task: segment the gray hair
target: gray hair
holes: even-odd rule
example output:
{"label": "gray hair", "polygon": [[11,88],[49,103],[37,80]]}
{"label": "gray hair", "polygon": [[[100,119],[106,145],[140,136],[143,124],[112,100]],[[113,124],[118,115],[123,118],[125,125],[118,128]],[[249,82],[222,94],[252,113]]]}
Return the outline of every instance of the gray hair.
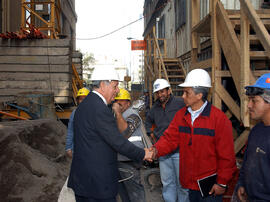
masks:
{"label": "gray hair", "polygon": [[261,95],[260,95],[264,100],[265,102],[270,103],[270,90],[266,89],[264,89],[264,93]]}
{"label": "gray hair", "polygon": [[200,86],[196,87],[192,87],[192,88],[196,95],[197,94],[202,93],[203,97],[202,95],[202,100],[205,101],[206,101],[208,96],[209,90],[209,88],[207,87],[203,87]]}
{"label": "gray hair", "polygon": [[93,90],[100,88],[101,81],[102,83],[103,81],[106,85],[110,84],[110,81],[106,80],[102,81],[104,80],[94,80],[96,81],[92,81],[92,86]]}

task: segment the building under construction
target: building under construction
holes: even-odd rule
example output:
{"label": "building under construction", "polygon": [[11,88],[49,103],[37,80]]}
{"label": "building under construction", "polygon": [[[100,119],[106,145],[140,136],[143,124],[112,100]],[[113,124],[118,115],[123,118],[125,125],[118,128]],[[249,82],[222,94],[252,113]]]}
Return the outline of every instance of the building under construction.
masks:
{"label": "building under construction", "polygon": [[[224,111],[233,124],[235,154],[239,154],[247,140],[249,132],[254,124],[250,119],[247,108],[247,98],[244,91],[244,86],[254,83],[257,78],[263,74],[270,71],[269,63],[270,53],[270,4],[268,0],[144,0],[144,31],[143,35],[146,43],[146,49],[144,53],[144,85],[151,93],[154,80],[158,78],[165,78],[170,82],[173,94],[181,97],[181,90],[177,85],[183,82],[187,73],[191,70],[197,68],[202,68],[208,71],[212,78],[212,89],[208,99],[212,104]],[[77,16],[75,10],[75,0],[0,0],[0,110],[4,109],[9,115],[19,119],[37,119],[47,117],[55,117],[55,111],[59,118],[69,118],[71,109],[66,115],[65,107],[76,105],[76,95],[79,88],[83,87],[82,74],[82,54],[76,50],[76,26]],[[26,139],[25,130],[21,125],[18,130],[8,124],[0,129],[2,133],[9,131],[12,137],[2,144],[11,143],[6,153],[13,147],[12,139],[15,134],[18,147],[25,144],[34,149],[39,146],[35,134],[47,134],[43,121],[28,125],[30,139]],[[158,168],[155,173],[145,170],[145,185],[150,180],[154,181],[153,186],[149,187],[147,194],[161,199],[161,191]],[[41,168],[35,169],[29,168],[35,176],[42,177],[47,175],[38,173]],[[62,142],[57,143],[59,150],[63,149],[63,129],[60,133]],[[44,161],[45,163],[50,157],[55,163],[62,158],[48,156]],[[51,191],[45,186],[47,196],[58,191]],[[14,188],[18,181],[14,180],[14,184],[10,183],[10,190]],[[48,128],[56,127],[54,123],[50,123]],[[10,169],[4,169],[0,166],[1,173]],[[50,136],[54,137],[55,132],[51,132]],[[63,181],[66,176],[61,175]],[[1,197],[7,193],[0,193]],[[150,100],[155,99],[150,95]],[[24,154],[30,154],[27,150]],[[66,165],[65,170],[70,169]],[[7,162],[9,157],[5,157]],[[20,161],[26,161],[30,158]],[[55,142],[54,138],[51,142]]]}
{"label": "building under construction", "polygon": [[5,102],[19,104],[17,98],[22,94],[28,95],[34,93],[38,95],[49,94],[53,94],[53,102],[60,106],[70,106],[77,103],[75,97],[78,88],[82,87],[82,67],[81,62],[82,58],[82,54],[76,51],[76,26],[77,16],[75,10],[75,0],[29,0],[1,0],[0,19],[0,52],[0,102]]}
{"label": "building under construction", "polygon": [[145,22],[144,31],[144,37],[147,44],[147,49],[145,52],[145,80],[147,88],[152,92],[152,83],[157,78],[164,78],[170,81],[172,88],[173,94],[177,96],[181,96],[181,90],[177,85],[183,82],[186,73],[195,68],[202,68],[207,70],[212,77],[212,90],[209,99],[214,105],[223,110],[230,119],[234,127],[235,149],[236,155],[246,143],[249,131],[253,124],[250,120],[247,108],[247,98],[243,87],[254,83],[256,79],[264,73],[269,72],[270,44],[269,30],[270,10],[269,1],[257,0],[192,0],[188,1],[182,0],[145,0],[144,9]]}

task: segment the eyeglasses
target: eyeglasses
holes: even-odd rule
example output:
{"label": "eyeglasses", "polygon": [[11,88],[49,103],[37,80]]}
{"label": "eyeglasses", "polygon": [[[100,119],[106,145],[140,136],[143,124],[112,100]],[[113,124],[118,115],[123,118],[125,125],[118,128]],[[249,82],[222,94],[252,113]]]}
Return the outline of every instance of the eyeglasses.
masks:
{"label": "eyeglasses", "polygon": [[262,95],[264,93],[264,89],[255,87],[247,87],[246,90],[246,95],[249,96],[253,96]]}

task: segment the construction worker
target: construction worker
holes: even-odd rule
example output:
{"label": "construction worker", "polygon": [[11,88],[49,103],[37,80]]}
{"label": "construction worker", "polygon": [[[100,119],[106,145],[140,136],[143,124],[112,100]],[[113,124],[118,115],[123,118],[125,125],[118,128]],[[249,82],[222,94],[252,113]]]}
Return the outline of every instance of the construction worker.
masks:
{"label": "construction worker", "polygon": [[[168,81],[164,79],[157,79],[153,85],[153,93],[155,93],[157,97],[157,101],[155,102],[153,106],[150,110],[147,115],[145,124],[147,133],[153,140],[155,142],[161,137],[163,133],[167,128],[172,120],[176,112],[181,109],[184,105],[183,99],[174,97],[171,93],[170,85]],[[179,201],[183,202],[188,201],[188,190],[182,188],[181,184],[179,182],[179,149],[175,147],[175,150],[165,156],[159,158],[159,164],[161,180],[163,187],[162,192],[163,198],[165,202]],[[152,125],[156,126],[153,132],[151,131]]]}
{"label": "construction worker", "polygon": [[270,73],[266,73],[259,78],[254,85],[248,86],[245,87],[247,95],[249,99],[248,106],[250,118],[257,121],[257,123],[252,129],[248,137],[248,141],[244,156],[244,158],[240,172],[239,178],[238,182],[236,186],[237,194],[240,201],[248,201],[252,202],[259,201],[270,201],[270,133]]}
{"label": "construction worker", "polygon": [[[142,141],[142,131],[141,127],[143,123],[137,111],[132,108],[131,103],[131,97],[128,91],[124,89],[120,89],[120,91],[116,97],[112,107],[113,111],[114,111],[117,122],[118,127],[120,131],[124,136],[126,138],[131,142],[140,148],[144,148]],[[145,202],[145,197],[144,188],[140,181],[141,181],[140,176],[140,170],[141,164],[139,164],[122,155],[118,155],[119,166],[121,178],[124,179],[130,177],[130,173],[124,170],[133,172],[133,176],[131,179],[121,182],[120,181],[120,186],[119,191],[121,198],[122,202]],[[121,173],[121,168],[123,170]]]}
{"label": "construction worker", "polygon": [[117,153],[122,154],[135,161],[140,162],[143,160],[150,160],[152,153],[147,149],[144,150],[136,146],[130,142],[120,133],[115,119],[112,112],[107,105],[111,103],[114,99],[119,90],[118,86],[119,78],[114,68],[104,67],[95,68],[92,75],[92,80],[93,90],[77,108],[74,117],[74,150],[69,178],[68,182],[68,186],[74,190],[75,196],[77,202],[116,202],[116,196],[118,192],[118,185],[119,175],[117,161]]}
{"label": "construction worker", "polygon": [[149,91],[146,89],[144,89],[144,96],[145,110],[145,117],[146,117],[150,109],[150,102]]}
{"label": "construction worker", "polygon": [[[72,158],[73,146],[73,141],[74,131],[73,122],[74,116],[76,109],[74,109],[71,114],[70,117],[68,124],[68,127],[66,141],[66,148],[65,148],[67,156],[71,158]],[[80,104],[89,93],[90,92],[89,89],[88,89],[84,87],[84,88],[79,89],[76,99],[77,99],[77,103]]]}
{"label": "construction worker", "polygon": [[[189,198],[190,202],[218,201],[222,201],[222,195],[226,190],[227,184],[236,170],[236,164],[234,151],[234,147],[231,123],[223,112],[210,104],[207,100],[208,93],[211,86],[211,80],[208,72],[202,69],[194,69],[187,74],[185,82],[179,85],[183,90],[183,98],[186,106],[177,112],[174,117],[168,128],[163,134],[157,143],[152,147],[157,157],[167,155],[179,147],[180,159],[180,181],[182,186],[189,189]],[[211,176],[217,173],[216,183],[211,184],[203,198],[198,185],[198,181]]]}

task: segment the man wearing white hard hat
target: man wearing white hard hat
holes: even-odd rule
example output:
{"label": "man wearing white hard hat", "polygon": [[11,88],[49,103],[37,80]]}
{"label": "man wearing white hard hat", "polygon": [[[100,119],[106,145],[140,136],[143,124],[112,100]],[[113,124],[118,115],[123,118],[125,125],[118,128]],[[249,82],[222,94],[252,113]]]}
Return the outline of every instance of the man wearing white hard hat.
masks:
{"label": "man wearing white hard hat", "polygon": [[[153,92],[157,95],[157,100],[153,106],[150,110],[147,115],[145,124],[146,128],[147,134],[155,140],[159,139],[167,128],[172,120],[176,112],[184,106],[183,98],[178,98],[174,97],[171,93],[170,85],[168,81],[164,79],[157,79],[153,85]],[[165,202],[179,201],[180,202],[188,202],[188,190],[182,188],[179,182],[179,149],[177,148],[166,156],[160,157],[159,162],[161,181],[163,185],[162,195]],[[152,133],[152,125],[156,126]]]}
{"label": "man wearing white hard hat", "polygon": [[[180,159],[180,181],[183,187],[189,189],[189,201],[196,202],[222,201],[222,194],[226,192],[227,185],[236,169],[236,166],[231,122],[223,112],[210,104],[207,100],[208,92],[211,86],[211,80],[208,72],[202,69],[194,69],[188,73],[184,83],[178,85],[183,88],[183,97],[186,107],[178,111],[168,128],[160,139],[153,147],[154,152],[156,157],[164,156],[179,147]],[[204,186],[206,181],[208,185]]]}
{"label": "man wearing white hard hat", "polygon": [[100,67],[95,69],[92,75],[93,86],[93,90],[78,107],[76,110],[74,118],[74,150],[70,173],[69,177],[68,186],[74,190],[75,196],[77,202],[116,202],[116,196],[118,192],[118,185],[119,175],[117,163],[117,152],[135,161],[140,162],[144,159],[150,159],[151,153],[146,149],[141,149],[130,142],[120,133],[115,119],[111,110],[107,105],[111,103],[119,90],[118,86],[119,78],[114,68],[108,67]]}

